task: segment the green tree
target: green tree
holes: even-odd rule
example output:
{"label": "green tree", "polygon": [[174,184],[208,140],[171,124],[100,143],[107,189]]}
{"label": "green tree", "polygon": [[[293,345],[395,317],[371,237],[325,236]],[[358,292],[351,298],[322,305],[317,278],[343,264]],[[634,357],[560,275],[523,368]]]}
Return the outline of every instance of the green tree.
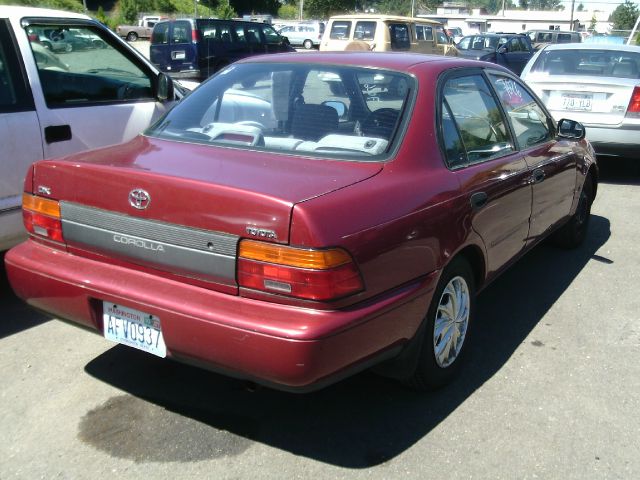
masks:
{"label": "green tree", "polygon": [[337,14],[356,10],[355,9],[356,4],[355,0],[305,0],[305,10],[310,17],[321,18],[328,18],[333,14]]}
{"label": "green tree", "polygon": [[118,5],[119,15],[123,22],[127,24],[135,24],[137,20],[139,11],[136,0],[119,0]]}
{"label": "green tree", "polygon": [[597,19],[595,13],[592,16],[590,24],[588,30],[589,32],[593,32],[596,31],[597,21]]}
{"label": "green tree", "polygon": [[282,4],[278,10],[277,17],[283,19],[297,19],[299,14],[299,7],[295,4]]}
{"label": "green tree", "polygon": [[584,10],[585,7],[584,7],[583,3],[579,3],[576,10],[579,12],[585,11]]}
{"label": "green tree", "polygon": [[609,20],[613,25],[613,30],[628,31],[632,29],[640,13],[637,5],[633,3],[629,0],[625,0],[624,4],[618,6],[612,13]]}

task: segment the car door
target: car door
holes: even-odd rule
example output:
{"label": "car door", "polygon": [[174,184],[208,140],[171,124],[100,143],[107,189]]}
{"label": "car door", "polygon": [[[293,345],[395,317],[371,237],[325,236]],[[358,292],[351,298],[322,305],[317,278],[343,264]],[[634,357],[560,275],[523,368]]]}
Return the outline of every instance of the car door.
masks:
{"label": "car door", "polygon": [[577,159],[571,148],[556,140],[552,118],[545,109],[521,81],[511,76],[492,71],[488,76],[505,111],[518,148],[523,154],[531,173],[529,181],[532,186],[532,208],[530,232],[527,243],[532,243],[542,237],[559,222],[569,216],[577,181]]}
{"label": "car door", "polygon": [[486,252],[488,274],[493,275],[524,249],[528,238],[531,209],[530,169],[522,155],[517,149],[506,120],[486,79],[480,70],[465,69],[451,75],[441,84],[441,108],[442,142],[449,168],[455,171],[460,184],[462,198],[467,202],[470,226],[483,240]]}
{"label": "car door", "polygon": [[23,183],[28,168],[31,163],[43,158],[41,131],[35,107],[24,69],[17,50],[15,40],[6,21],[0,18],[0,251],[7,249],[18,241],[24,234],[21,211]]}
{"label": "car door", "polygon": [[[160,102],[157,97],[157,74],[143,58],[127,48],[122,41],[93,21],[58,19],[25,19],[19,24],[13,25],[14,31],[21,34],[22,50],[33,54],[24,56],[25,66],[30,82],[44,140],[44,158],[58,156],[130,140],[142,131],[169,108],[173,102]],[[69,28],[100,38],[104,43],[96,43],[96,48],[62,54],[49,51],[27,37],[25,30],[30,25],[40,26],[41,23],[59,31],[63,37]]]}
{"label": "car door", "polygon": [[169,71],[180,72],[191,69],[197,68],[199,63],[198,54],[198,45],[193,42],[193,35],[191,22],[187,20],[177,20],[171,23],[169,34],[169,56],[168,60],[170,68]]}
{"label": "car door", "polygon": [[519,75],[532,55],[532,53],[523,39],[518,37],[513,37],[503,46],[498,49],[497,59],[498,59],[497,63],[507,67],[514,72]]}

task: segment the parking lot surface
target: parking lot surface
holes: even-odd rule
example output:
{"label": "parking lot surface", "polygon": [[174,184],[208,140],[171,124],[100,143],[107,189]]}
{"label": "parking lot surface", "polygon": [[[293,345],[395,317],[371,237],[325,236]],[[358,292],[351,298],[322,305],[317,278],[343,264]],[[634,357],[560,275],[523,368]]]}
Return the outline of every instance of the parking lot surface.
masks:
{"label": "parking lot surface", "polygon": [[479,296],[479,309],[466,370],[452,385],[432,394],[418,394],[367,372],[318,392],[300,395],[277,392],[162,359],[109,342],[99,336],[28,309],[11,294],[1,270],[0,321],[0,431],[0,478],[182,478],[494,478],[631,479],[640,477],[640,257],[637,243],[640,177],[638,166],[630,162],[622,166],[607,164],[595,204],[587,241],[579,250],[565,251],[546,244],[537,247]]}

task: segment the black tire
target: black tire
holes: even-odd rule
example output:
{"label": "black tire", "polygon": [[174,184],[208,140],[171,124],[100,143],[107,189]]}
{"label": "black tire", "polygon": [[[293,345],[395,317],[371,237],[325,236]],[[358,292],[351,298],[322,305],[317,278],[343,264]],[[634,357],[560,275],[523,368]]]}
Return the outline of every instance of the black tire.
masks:
{"label": "black tire", "polygon": [[556,244],[566,249],[576,248],[582,244],[587,234],[591,211],[591,207],[593,200],[593,185],[591,175],[587,175],[580,196],[578,205],[575,212],[567,223],[564,225],[554,234],[553,239]]}
{"label": "black tire", "polygon": [[129,32],[126,37],[126,40],[132,42],[137,40],[138,38],[138,34],[135,32]]}
{"label": "black tire", "polygon": [[313,48],[313,44],[312,40],[308,39],[306,39],[303,43],[303,47],[308,50],[312,49]]}
{"label": "black tire", "polygon": [[[415,371],[404,383],[414,389],[422,391],[435,390],[447,384],[456,376],[464,359],[468,347],[470,330],[472,326],[476,308],[475,282],[473,272],[468,262],[463,257],[456,257],[445,269],[440,279],[425,318],[424,338]],[[452,301],[452,285],[466,286],[467,295],[466,311],[454,316],[458,319],[466,318],[466,324],[463,332],[461,328],[464,322],[455,321],[449,324],[442,313]],[[436,356],[436,351],[444,345],[445,334],[450,332],[461,340],[452,348],[458,352],[446,358]],[[438,336],[435,332],[436,322],[436,317],[441,319],[441,323],[447,324],[451,327],[442,330]],[[452,351],[445,348],[444,351]]]}
{"label": "black tire", "polygon": [[44,48],[50,51],[52,51],[52,44],[48,41],[42,41],[41,44]]}

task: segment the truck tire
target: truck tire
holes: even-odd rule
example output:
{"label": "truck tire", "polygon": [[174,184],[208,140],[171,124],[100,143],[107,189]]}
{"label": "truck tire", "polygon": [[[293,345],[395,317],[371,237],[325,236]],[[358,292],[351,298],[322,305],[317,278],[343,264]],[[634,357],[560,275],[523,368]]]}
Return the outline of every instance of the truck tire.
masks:
{"label": "truck tire", "polygon": [[138,35],[137,33],[132,31],[133,32],[129,32],[126,37],[127,41],[128,41],[132,42],[137,40],[138,39]]}

